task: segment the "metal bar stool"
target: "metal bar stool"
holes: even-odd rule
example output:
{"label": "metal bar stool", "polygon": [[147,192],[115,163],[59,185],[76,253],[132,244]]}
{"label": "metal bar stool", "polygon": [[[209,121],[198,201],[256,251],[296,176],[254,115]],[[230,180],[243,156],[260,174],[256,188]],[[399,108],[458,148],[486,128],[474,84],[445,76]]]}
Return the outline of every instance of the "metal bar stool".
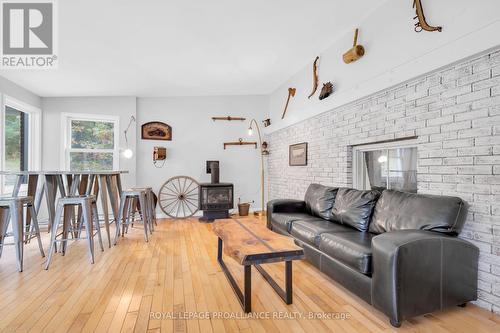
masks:
{"label": "metal bar stool", "polygon": [[[5,245],[15,245],[18,270],[19,272],[23,272],[23,257],[24,243],[36,237],[38,241],[40,252],[43,258],[45,255],[43,249],[37,217],[35,210],[33,197],[29,196],[24,197],[0,197],[0,210],[4,210],[3,218],[0,218],[0,258]],[[14,237],[14,243],[10,244],[5,244],[5,237]],[[26,207],[29,212],[30,221],[24,217],[24,207]],[[12,232],[8,232],[9,221],[12,221]],[[5,214],[5,209],[9,212]]]}
{"label": "metal bar stool", "polygon": [[[88,242],[89,252],[89,258],[92,264],[94,263],[94,243],[93,236],[97,234],[101,250],[104,251],[97,210],[96,197],[92,195],[81,195],[77,196],[63,197],[58,200],[55,218],[51,233],[51,240],[48,258],[44,269],[48,269],[54,252],[57,246],[57,242],[62,242],[61,251],[62,255],[65,255],[68,240],[75,240],[80,239],[81,231],[84,226],[86,233],[86,238]],[[71,221],[75,206],[81,208],[82,214],[82,218],[76,227],[76,231],[74,226]],[[67,239],[70,232],[79,236],[71,239]],[[58,228],[61,223],[61,218],[63,225],[62,232],[58,234]],[[57,236],[63,236],[59,240]],[[96,230],[94,234],[94,226]]]}
{"label": "metal bar stool", "polygon": [[116,245],[120,234],[120,226],[122,229],[121,235],[124,237],[125,231],[132,222],[130,217],[131,209],[135,200],[138,200],[141,207],[145,207],[147,208],[142,210],[141,218],[144,226],[144,233],[145,241],[148,242],[148,232],[151,233],[151,221],[149,212],[147,207],[149,207],[147,196],[147,191],[144,189],[130,189],[122,191],[120,198],[120,205],[118,213],[118,217],[116,227],[116,233],[115,238],[114,245]]}
{"label": "metal bar stool", "polygon": [[[156,226],[157,225],[155,208],[154,195],[153,191],[151,187],[135,187],[131,189],[134,190],[142,190],[146,191],[146,209],[148,213],[148,222],[150,226],[150,232],[151,234],[154,230],[154,226]],[[134,205],[132,205],[133,218],[135,218],[135,213],[133,209],[133,208],[137,206],[142,219],[142,217],[143,211],[140,205],[136,205],[137,200],[133,200]],[[133,225],[133,219],[132,221],[132,227]],[[129,205],[129,209],[130,211],[130,207]]]}

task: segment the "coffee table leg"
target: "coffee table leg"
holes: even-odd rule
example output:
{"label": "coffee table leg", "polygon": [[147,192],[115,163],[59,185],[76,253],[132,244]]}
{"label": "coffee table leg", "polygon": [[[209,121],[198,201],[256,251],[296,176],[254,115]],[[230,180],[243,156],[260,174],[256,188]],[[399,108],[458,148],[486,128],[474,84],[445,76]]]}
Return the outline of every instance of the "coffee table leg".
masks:
{"label": "coffee table leg", "polygon": [[282,289],[277,283],[260,265],[256,264],[254,266],[261,274],[264,278],[271,286],[283,300],[287,304],[292,304],[292,297],[293,293],[292,286],[292,261],[288,260],[290,261],[285,261],[285,290]]}
{"label": "coffee table leg", "polygon": [[223,243],[221,238],[218,238],[218,246],[217,259],[224,273],[237,297],[245,313],[251,312],[251,265],[244,265],[244,291],[242,292],[234,278],[222,259],[222,253]]}

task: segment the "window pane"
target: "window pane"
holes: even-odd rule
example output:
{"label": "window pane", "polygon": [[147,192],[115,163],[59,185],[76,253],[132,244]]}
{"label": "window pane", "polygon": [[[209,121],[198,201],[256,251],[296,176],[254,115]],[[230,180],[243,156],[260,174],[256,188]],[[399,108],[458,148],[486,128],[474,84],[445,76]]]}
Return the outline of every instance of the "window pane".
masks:
{"label": "window pane", "polygon": [[362,152],[363,158],[361,162],[362,166],[358,168],[363,174],[357,176],[364,181],[362,189],[374,189],[380,191],[387,188],[408,192],[417,193],[417,187],[416,171],[417,161],[417,147],[410,148],[398,148],[369,151]]}
{"label": "window pane", "polygon": [[110,122],[80,120],[79,120],[71,120],[71,148],[98,149],[114,149],[114,123]]}
{"label": "window pane", "polygon": [[86,171],[90,170],[94,171],[103,170],[113,170],[113,153],[100,153],[78,152],[70,152],[70,171]]}
{"label": "window pane", "polygon": [[389,150],[389,188],[403,191],[417,193],[417,172],[416,168],[417,162],[417,148],[398,148]]}
{"label": "window pane", "polygon": [[373,151],[364,152],[365,170],[367,182],[364,189],[368,189],[381,190],[386,189],[387,185],[387,171],[388,163],[387,150],[377,150]]}
{"label": "window pane", "polygon": [[[22,112],[6,105],[5,110],[5,166],[7,171],[23,171],[28,169],[28,131],[27,133],[28,125],[28,114]],[[6,176],[4,182],[4,186],[10,186],[14,184],[16,176]],[[24,178],[22,183],[26,183],[26,179]]]}

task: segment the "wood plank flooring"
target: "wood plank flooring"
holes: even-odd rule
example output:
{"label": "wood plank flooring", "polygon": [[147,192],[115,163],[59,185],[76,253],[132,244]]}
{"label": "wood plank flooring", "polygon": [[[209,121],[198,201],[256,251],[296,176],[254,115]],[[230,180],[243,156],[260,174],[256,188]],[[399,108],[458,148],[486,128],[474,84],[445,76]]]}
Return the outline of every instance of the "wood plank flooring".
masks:
{"label": "wood plank flooring", "polygon": [[[141,228],[135,228],[115,246],[101,253],[96,247],[96,261],[93,266],[88,261],[86,243],[82,240],[70,243],[66,255],[55,254],[49,271],[43,269],[44,260],[39,255],[35,241],[25,247],[25,270],[22,274],[16,271],[14,248],[6,247],[0,262],[0,332],[81,332],[217,332],[393,332],[499,332],[500,317],[473,305],[418,317],[404,323],[400,329],[392,329],[386,317],[327,277],[305,261],[294,261],[294,303],[287,306],[256,271],[252,269],[252,305],[255,318],[245,318],[240,306],[216,260],[217,239],[211,230],[211,225],[199,223],[196,219],[183,220],[161,220],[149,243],[144,242]],[[278,282],[283,283],[283,263],[266,265],[266,269]],[[242,268],[228,257],[226,262],[241,286]],[[299,316],[327,315],[348,316],[344,319],[304,318]],[[48,247],[48,235],[44,234],[44,246]]]}

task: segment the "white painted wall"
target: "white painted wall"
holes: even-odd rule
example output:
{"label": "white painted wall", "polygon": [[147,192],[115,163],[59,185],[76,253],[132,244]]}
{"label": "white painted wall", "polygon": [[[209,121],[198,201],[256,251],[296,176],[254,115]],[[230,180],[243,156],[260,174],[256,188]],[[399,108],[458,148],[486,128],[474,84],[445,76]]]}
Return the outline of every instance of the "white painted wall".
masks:
{"label": "white painted wall", "polygon": [[42,102],[41,98],[37,95],[26,89],[1,76],[0,77],[0,93],[7,95],[37,108],[41,108]]}
{"label": "white painted wall", "polygon": [[[220,181],[234,183],[235,205],[239,196],[244,201],[256,200],[253,208],[260,208],[260,169],[259,150],[249,146],[242,146],[223,148],[223,141],[237,141],[239,137],[249,141],[257,141],[256,132],[253,137],[248,137],[247,131],[250,119],[254,117],[259,121],[263,119],[268,107],[266,96],[226,96],[221,97],[149,98],[139,98],[137,113],[138,118],[137,145],[137,185],[142,186],[152,186],[156,192],[166,180],[173,176],[184,175],[192,177],[200,182],[210,182],[210,176],[205,172],[205,160],[220,160]],[[140,136],[140,125],[150,121],[162,121],[172,126],[173,141],[164,141],[142,140]],[[167,159],[164,168],[156,168],[152,161],[153,146],[163,146],[167,148]],[[211,116],[228,116],[226,115],[246,117],[248,121],[212,121]]]}
{"label": "white painted wall", "polygon": [[[306,98],[312,90],[312,62],[317,54],[311,54],[311,62],[285,82],[270,95],[270,113],[273,123],[267,130],[272,131],[279,129],[394,85],[422,74],[455,62],[500,44],[497,37],[500,32],[500,0],[484,0],[473,2],[466,0],[453,0],[423,1],[425,13],[429,24],[443,26],[443,32],[422,32],[418,34],[414,32],[412,19],[415,15],[412,5],[413,0],[388,0],[362,21],[354,23],[352,30],[344,32],[343,36],[327,49],[318,53],[320,57],[319,74],[320,86],[316,94],[310,99]],[[365,47],[366,55],[357,62],[347,65],[342,62],[342,54],[352,46],[353,31],[356,26],[361,30],[358,42]],[[318,97],[323,82],[333,81],[335,92],[328,98],[320,102]],[[288,87],[297,87],[297,93],[290,103],[286,118],[281,121],[281,115],[288,92]]]}
{"label": "white painted wall", "polygon": [[[66,97],[62,98],[43,98],[42,102],[43,114],[43,133],[42,170],[57,170],[61,169],[61,153],[64,148],[62,140],[61,117],[61,113],[72,113],[93,114],[119,116],[120,136],[120,149],[125,147],[124,131],[128,124],[131,116],[136,116],[136,97]],[[125,159],[120,153],[119,169],[128,170],[129,174],[123,175],[122,179],[124,187],[135,185],[136,175],[136,155],[131,159]],[[136,124],[132,124],[128,134],[129,147],[135,151],[136,143]]]}

